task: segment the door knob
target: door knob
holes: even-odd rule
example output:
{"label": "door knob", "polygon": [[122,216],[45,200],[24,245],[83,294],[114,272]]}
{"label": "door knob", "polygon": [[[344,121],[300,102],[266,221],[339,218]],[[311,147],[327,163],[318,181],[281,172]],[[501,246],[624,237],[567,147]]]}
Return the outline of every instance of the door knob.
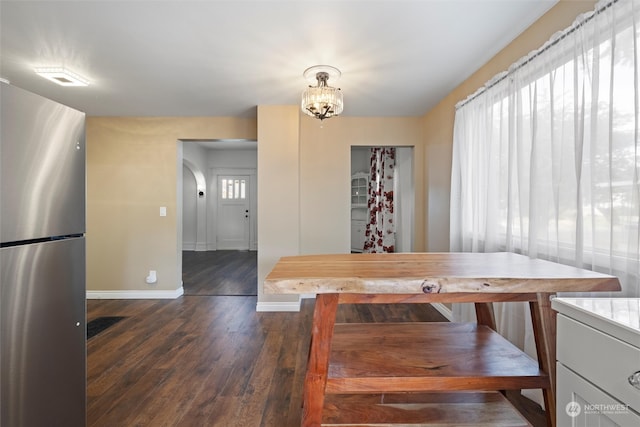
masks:
{"label": "door knob", "polygon": [[630,385],[631,385],[635,388],[640,390],[640,371],[637,371],[628,377],[628,381]]}

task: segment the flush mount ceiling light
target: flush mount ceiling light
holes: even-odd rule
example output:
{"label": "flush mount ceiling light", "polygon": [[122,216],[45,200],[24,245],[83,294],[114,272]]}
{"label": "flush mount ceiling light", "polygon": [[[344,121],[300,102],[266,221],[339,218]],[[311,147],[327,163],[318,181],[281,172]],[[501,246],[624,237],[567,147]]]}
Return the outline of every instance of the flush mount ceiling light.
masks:
{"label": "flush mount ceiling light", "polygon": [[323,120],[340,114],[343,110],[343,96],[341,90],[328,85],[329,78],[336,80],[341,76],[341,72],[337,68],[324,65],[316,65],[305,70],[303,76],[308,80],[315,78],[317,86],[310,86],[303,92],[301,102],[301,110],[308,115]]}
{"label": "flush mount ceiling light", "polygon": [[88,86],[89,80],[64,68],[58,67],[47,67],[45,68],[36,68],[34,71],[39,75],[49,80],[62,86]]}

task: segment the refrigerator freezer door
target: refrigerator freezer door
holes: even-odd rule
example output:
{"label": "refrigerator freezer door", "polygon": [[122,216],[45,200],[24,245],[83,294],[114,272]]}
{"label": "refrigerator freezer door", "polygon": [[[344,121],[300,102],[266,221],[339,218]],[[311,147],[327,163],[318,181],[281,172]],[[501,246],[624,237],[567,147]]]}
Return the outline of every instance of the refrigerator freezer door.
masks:
{"label": "refrigerator freezer door", "polygon": [[0,195],[0,242],[11,242],[73,234],[85,233],[85,114],[47,99],[7,84],[0,82],[0,181],[2,188]]}
{"label": "refrigerator freezer door", "polygon": [[86,341],[85,278],[85,238],[76,238],[0,249],[0,339],[2,343],[0,350],[0,425],[16,427],[39,426],[68,426],[81,427],[86,425]]}

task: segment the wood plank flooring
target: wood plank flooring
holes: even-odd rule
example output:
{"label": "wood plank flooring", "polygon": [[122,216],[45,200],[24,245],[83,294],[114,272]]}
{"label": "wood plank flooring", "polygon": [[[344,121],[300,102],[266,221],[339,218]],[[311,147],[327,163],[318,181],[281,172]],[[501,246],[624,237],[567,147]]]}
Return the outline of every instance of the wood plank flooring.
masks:
{"label": "wood plank flooring", "polygon": [[[303,300],[301,311],[296,313],[256,313],[256,296],[184,296],[174,300],[87,300],[87,321],[103,316],[127,316],[123,320],[89,340],[87,348],[88,358],[88,426],[123,427],[137,426],[296,427],[300,425],[303,381],[306,368],[314,300]],[[339,305],[336,321],[341,322],[442,321],[443,317],[429,305],[411,304],[396,304],[352,305]],[[516,396],[511,402],[521,403],[521,409],[534,426],[544,426],[544,415],[538,406]]]}
{"label": "wood plank flooring", "polygon": [[[187,296],[172,300],[87,300],[87,320],[102,316],[128,316],[125,319],[88,341],[88,426],[203,426],[240,427],[256,426],[277,427],[300,426],[302,386],[309,344],[313,300],[304,300],[300,313],[256,313],[256,297],[222,297]],[[402,318],[408,321],[425,321],[442,320],[440,314],[428,305],[358,306],[342,305],[338,313],[339,321],[372,321]]]}
{"label": "wood plank flooring", "polygon": [[257,251],[219,250],[217,251],[183,251],[183,286],[185,295],[222,295],[253,296],[257,295]]}

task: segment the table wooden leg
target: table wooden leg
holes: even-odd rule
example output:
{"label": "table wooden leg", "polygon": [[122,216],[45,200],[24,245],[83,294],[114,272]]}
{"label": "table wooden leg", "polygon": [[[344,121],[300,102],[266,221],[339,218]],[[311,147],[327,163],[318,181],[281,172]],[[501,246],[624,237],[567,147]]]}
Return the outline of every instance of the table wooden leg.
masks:
{"label": "table wooden leg", "polygon": [[531,302],[530,306],[538,360],[540,368],[549,375],[550,385],[550,389],[543,389],[543,395],[548,426],[556,426],[556,403],[555,399],[556,393],[556,313],[551,307],[551,298],[552,294],[540,293],[537,298],[537,301]]}
{"label": "table wooden leg", "polygon": [[493,307],[493,303],[475,303],[475,307],[477,322],[480,325],[484,325],[496,331],[495,316]]}
{"label": "table wooden leg", "polygon": [[318,294],[316,298],[313,320],[310,350],[304,386],[302,427],[321,427],[324,400],[324,396],[328,372],[329,360],[339,294]]}

